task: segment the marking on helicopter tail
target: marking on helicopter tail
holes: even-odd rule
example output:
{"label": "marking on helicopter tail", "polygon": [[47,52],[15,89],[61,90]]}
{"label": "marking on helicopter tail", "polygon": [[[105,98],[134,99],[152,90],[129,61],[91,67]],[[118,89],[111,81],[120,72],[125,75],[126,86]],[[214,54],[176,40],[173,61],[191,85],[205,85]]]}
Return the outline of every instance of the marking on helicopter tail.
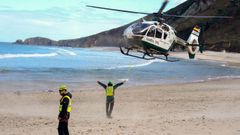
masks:
{"label": "marking on helicopter tail", "polygon": [[197,28],[192,29],[196,32],[199,32],[199,29]]}

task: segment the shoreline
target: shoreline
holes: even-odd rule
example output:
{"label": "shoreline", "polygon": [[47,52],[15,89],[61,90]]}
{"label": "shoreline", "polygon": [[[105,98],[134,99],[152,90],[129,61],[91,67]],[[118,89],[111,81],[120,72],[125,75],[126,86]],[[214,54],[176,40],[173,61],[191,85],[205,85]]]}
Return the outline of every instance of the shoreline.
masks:
{"label": "shoreline", "polygon": [[[17,92],[22,90],[27,91],[51,91],[56,88],[59,84],[61,82],[57,82],[50,80],[43,80],[39,79],[41,80],[31,80],[27,81],[23,80],[24,81],[12,80],[1,80],[0,84],[1,86],[0,91],[3,92],[9,92],[7,91],[13,92]],[[240,54],[234,53],[232,53],[216,52],[207,51],[202,54],[197,54],[196,57],[197,59],[193,61],[200,61],[202,60],[218,62],[222,63],[221,66],[226,66],[238,68],[240,67],[240,63],[239,58],[240,60]],[[93,81],[91,82],[86,81],[86,83],[82,82],[77,82],[75,79],[75,82],[70,82],[73,80],[69,80],[71,81],[68,81],[70,85],[72,85],[73,89],[78,89],[79,85],[83,87],[81,88],[86,90],[90,89],[96,89],[98,86]],[[221,77],[205,78],[202,80],[196,80],[194,81],[190,80],[186,80],[186,82],[180,81],[177,83],[180,85],[186,83],[202,82],[203,81],[214,80],[223,78],[239,78],[239,76],[223,76]],[[188,54],[185,52],[171,52],[170,55],[172,57],[182,58],[185,60],[189,59],[188,58]],[[136,83],[133,81],[134,82],[129,82],[129,86],[134,85],[134,87],[141,86],[158,85],[157,82],[151,82],[144,84],[140,83]],[[111,51],[112,48],[109,50],[109,47],[104,48],[104,50],[101,46],[101,48],[90,48],[92,49],[107,51]],[[165,84],[176,84],[176,82],[162,82]],[[116,50],[114,51],[118,51],[120,50]]]}
{"label": "shoreline", "polygon": [[[240,63],[239,59],[240,57],[240,53],[236,53],[222,52],[206,51],[205,51],[201,54],[202,53],[197,53],[195,57],[198,60],[204,60],[217,62],[222,63],[227,65],[224,66],[234,67],[239,68],[240,67]],[[170,57],[175,57],[184,59],[188,59],[188,55],[187,52],[172,52],[171,54],[170,52]]]}
{"label": "shoreline", "polygon": [[[25,84],[25,86],[28,85],[30,89],[22,89],[20,90],[16,87],[18,86],[6,86],[1,84],[2,88],[0,88],[1,93],[0,94],[2,93],[6,94],[7,93],[13,93],[17,94],[26,93],[49,93],[56,92],[58,88],[59,84],[60,83],[49,84],[45,85],[46,89],[42,89],[42,87],[41,86],[45,84],[34,82],[36,83],[30,84],[32,85],[27,84]],[[201,80],[197,80],[185,82],[172,82],[160,84],[156,83],[150,83],[138,84],[132,85],[127,83],[122,87],[125,89],[137,88],[144,87],[164,86],[175,85],[179,85],[194,84],[212,82],[216,81],[231,80],[240,80],[240,76],[222,76],[224,77],[207,78],[209,79]],[[76,92],[95,91],[100,88],[102,88],[96,83],[90,83],[92,84],[86,83],[88,85],[78,84],[80,83],[76,84],[66,83],[66,85],[68,85],[71,90],[71,92]],[[6,90],[7,89],[9,90]]]}

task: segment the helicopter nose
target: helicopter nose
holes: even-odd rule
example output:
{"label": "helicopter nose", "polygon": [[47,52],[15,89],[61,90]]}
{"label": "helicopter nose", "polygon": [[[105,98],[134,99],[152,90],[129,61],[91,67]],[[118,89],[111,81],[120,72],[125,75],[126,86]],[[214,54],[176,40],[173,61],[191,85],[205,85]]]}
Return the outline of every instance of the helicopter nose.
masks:
{"label": "helicopter nose", "polygon": [[133,34],[134,35],[132,31],[133,30],[132,27],[127,27],[129,28],[125,29],[123,34],[124,38],[130,39],[133,38]]}

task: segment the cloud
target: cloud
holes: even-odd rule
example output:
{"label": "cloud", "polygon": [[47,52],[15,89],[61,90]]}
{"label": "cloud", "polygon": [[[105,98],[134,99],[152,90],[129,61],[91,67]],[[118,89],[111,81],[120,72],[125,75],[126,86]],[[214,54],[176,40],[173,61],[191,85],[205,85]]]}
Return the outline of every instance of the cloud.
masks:
{"label": "cloud", "polygon": [[[12,3],[7,5],[0,4],[0,30],[2,33],[0,39],[0,41],[7,41],[5,40],[13,41],[20,38],[26,38],[36,36],[42,36],[52,38],[56,40],[60,39],[77,38],[84,36],[86,36],[114,28],[127,24],[144,16],[145,15],[138,15],[116,12],[107,11],[88,8],[87,9],[86,5],[92,5],[103,6],[122,9],[137,11],[149,12],[153,12],[158,11],[163,1],[143,0],[138,2],[134,1],[124,0],[118,1],[120,0],[91,0],[93,1],[85,0],[42,0],[37,2],[37,5],[29,0],[19,3],[19,1],[15,0],[15,3],[11,0]],[[178,2],[173,3],[172,0],[168,7],[171,7]],[[7,3],[7,0],[3,0],[3,3]],[[25,8],[27,4],[29,8]],[[181,1],[177,1],[180,3]]]}
{"label": "cloud", "polygon": [[0,5],[0,10],[8,10],[12,8],[9,6]]}
{"label": "cloud", "polygon": [[52,26],[55,24],[49,21],[39,20],[30,19],[29,22],[33,24],[33,25],[36,24],[34,25],[45,26]]}

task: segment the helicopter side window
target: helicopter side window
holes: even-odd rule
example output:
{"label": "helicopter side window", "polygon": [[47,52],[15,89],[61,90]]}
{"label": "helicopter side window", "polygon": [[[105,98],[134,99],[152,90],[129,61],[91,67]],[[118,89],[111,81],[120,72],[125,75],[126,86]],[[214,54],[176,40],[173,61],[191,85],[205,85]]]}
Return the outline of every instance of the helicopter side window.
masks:
{"label": "helicopter side window", "polygon": [[162,31],[158,30],[156,32],[156,38],[162,38]]}
{"label": "helicopter side window", "polygon": [[145,31],[141,32],[140,35],[145,35],[147,31],[146,29]]}
{"label": "helicopter side window", "polygon": [[163,25],[162,28],[163,30],[168,31],[169,31],[169,27],[165,25]]}
{"label": "helicopter side window", "polygon": [[167,33],[164,33],[164,39],[166,39],[168,35]]}
{"label": "helicopter side window", "polygon": [[[133,32],[135,34],[145,35],[145,34],[147,30],[144,30],[145,29],[150,26],[149,24],[138,23],[138,24],[134,25],[132,27],[133,28]],[[143,30],[144,30],[144,31]]]}
{"label": "helicopter side window", "polygon": [[150,37],[155,37],[155,30],[157,29],[153,28],[152,28],[148,31],[147,36]]}

